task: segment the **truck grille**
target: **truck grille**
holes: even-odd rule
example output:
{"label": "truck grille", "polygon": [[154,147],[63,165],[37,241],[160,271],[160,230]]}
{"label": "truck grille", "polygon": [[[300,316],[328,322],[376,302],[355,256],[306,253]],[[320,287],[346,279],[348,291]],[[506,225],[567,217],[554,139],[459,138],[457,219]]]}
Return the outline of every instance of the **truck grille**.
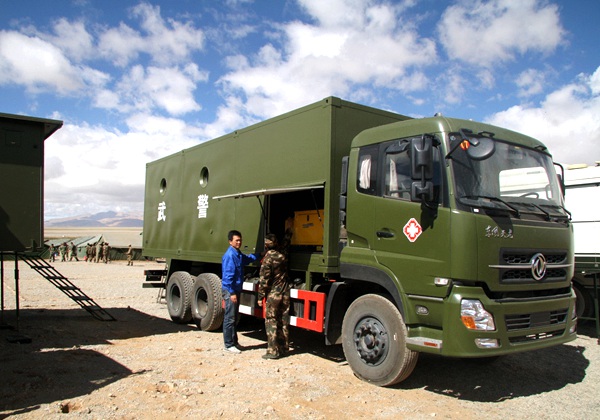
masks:
{"label": "truck grille", "polygon": [[[533,276],[531,266],[531,260],[535,254],[539,253],[539,250],[518,250],[502,249],[500,255],[500,264],[495,267],[499,269],[500,284],[514,284],[537,283]],[[563,251],[550,251],[542,253],[546,259],[547,268],[546,273],[542,281],[547,282],[560,282],[567,279],[567,252]]]}
{"label": "truck grille", "polygon": [[512,344],[522,343],[552,338],[564,334],[568,313],[568,308],[557,310],[527,314],[505,315],[505,321],[507,332],[525,330],[538,327],[557,326],[562,326],[562,328],[540,333],[529,334],[518,336],[510,337],[509,340]]}
{"label": "truck grille", "polygon": [[505,322],[507,331],[513,331],[547,326],[561,324],[566,324],[568,312],[568,308],[558,310],[526,314],[506,315],[505,318]]}
{"label": "truck grille", "polygon": [[562,336],[564,333],[564,329],[560,329],[562,330],[558,330],[547,332],[535,334],[531,334],[522,336],[512,337],[509,338],[509,342],[512,344],[516,344],[537,341]]}

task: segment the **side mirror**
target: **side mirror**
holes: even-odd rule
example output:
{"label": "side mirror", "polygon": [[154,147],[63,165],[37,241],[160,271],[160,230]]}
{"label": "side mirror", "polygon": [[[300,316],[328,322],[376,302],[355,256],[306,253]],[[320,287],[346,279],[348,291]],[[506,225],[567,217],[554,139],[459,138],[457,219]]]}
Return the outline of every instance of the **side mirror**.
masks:
{"label": "side mirror", "polygon": [[557,176],[561,190],[563,197],[566,195],[565,176],[565,171],[563,165],[560,164],[556,162],[552,162],[554,166],[560,169],[560,173],[557,173]]}
{"label": "side mirror", "polygon": [[469,145],[466,151],[469,157],[474,160],[483,160],[487,159],[493,155],[495,151],[495,143],[492,139],[485,137],[478,137],[476,138],[469,138]]}
{"label": "side mirror", "polygon": [[429,135],[424,135],[419,138],[411,139],[410,151],[411,163],[411,175],[413,180],[429,180],[433,179],[433,138]]}
{"label": "side mirror", "polygon": [[413,181],[411,187],[411,201],[422,202],[430,202],[434,200],[434,192],[433,183],[430,181],[423,182],[419,181]]}
{"label": "side mirror", "polygon": [[422,202],[433,201],[434,197],[434,190],[432,181],[434,173],[433,161],[433,149],[434,137],[430,135],[424,135],[419,138],[412,139],[410,146],[411,168],[411,176],[413,180],[411,187],[411,200],[416,202],[420,201]]}

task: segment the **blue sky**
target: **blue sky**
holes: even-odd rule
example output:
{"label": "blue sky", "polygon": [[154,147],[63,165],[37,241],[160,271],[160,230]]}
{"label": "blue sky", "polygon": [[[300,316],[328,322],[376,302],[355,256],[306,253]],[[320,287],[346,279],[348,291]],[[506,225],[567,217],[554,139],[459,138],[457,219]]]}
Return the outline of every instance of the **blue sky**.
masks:
{"label": "blue sky", "polygon": [[166,1],[80,0],[26,1],[0,0],[0,112],[64,120],[64,127],[46,141],[45,218],[50,219],[107,211],[142,212],[145,163],[248,125],[319,100],[330,95],[416,117],[429,116],[439,111],[448,116],[486,121],[531,135],[548,144],[557,163],[593,163],[600,157],[600,4],[597,0],[415,0],[395,1],[373,0],[188,0]]}

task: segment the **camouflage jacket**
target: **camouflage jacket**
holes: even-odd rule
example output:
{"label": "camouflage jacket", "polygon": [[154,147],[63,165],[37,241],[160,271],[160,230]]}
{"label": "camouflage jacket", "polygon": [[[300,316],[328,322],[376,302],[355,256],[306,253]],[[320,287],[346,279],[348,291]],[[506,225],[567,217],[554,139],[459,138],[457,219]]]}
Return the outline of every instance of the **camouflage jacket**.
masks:
{"label": "camouflage jacket", "polygon": [[288,288],[287,261],[286,257],[281,253],[275,250],[269,250],[265,255],[262,261],[260,269],[260,279],[258,293],[258,299],[261,300],[269,294],[271,290],[276,290],[280,293],[284,293]]}

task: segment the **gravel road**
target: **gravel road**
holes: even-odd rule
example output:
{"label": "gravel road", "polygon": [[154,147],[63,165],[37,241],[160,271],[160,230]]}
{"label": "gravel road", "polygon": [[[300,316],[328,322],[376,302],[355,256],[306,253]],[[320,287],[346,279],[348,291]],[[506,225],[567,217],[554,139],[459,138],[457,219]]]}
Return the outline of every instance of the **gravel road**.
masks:
{"label": "gravel road", "polygon": [[[136,262],[132,268],[119,261],[108,264],[78,262],[54,263],[57,269],[116,318],[116,322],[103,322],[95,319],[23,263],[19,263],[20,303],[19,319],[15,313],[14,261],[4,261],[4,327],[0,330],[0,418],[43,419],[75,418],[88,419],[202,418],[253,419],[337,419],[341,418],[426,419],[435,417],[447,419],[600,419],[600,350],[593,325],[580,326],[578,340],[554,348],[504,357],[490,363],[422,355],[412,377],[391,388],[374,387],[355,378],[345,360],[340,346],[325,346],[322,336],[293,328],[291,334],[293,352],[288,358],[266,361],[260,357],[266,349],[264,325],[260,320],[245,317],[240,324],[240,340],[245,349],[240,355],[223,353],[221,332],[201,332],[194,326],[176,325],[170,321],[164,302],[157,301],[157,290],[142,288],[143,269],[163,267],[153,262]],[[11,342],[30,338],[30,343]]]}

